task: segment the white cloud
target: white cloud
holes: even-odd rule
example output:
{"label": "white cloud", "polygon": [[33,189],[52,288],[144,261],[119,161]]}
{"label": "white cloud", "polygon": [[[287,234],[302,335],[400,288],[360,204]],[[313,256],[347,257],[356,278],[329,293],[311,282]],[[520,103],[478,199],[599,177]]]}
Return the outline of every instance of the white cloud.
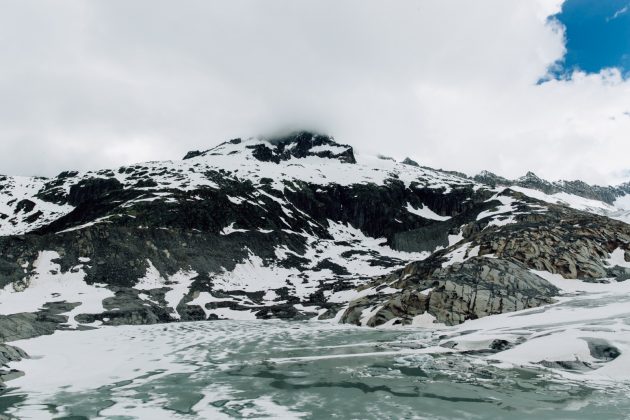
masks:
{"label": "white cloud", "polygon": [[606,20],[609,21],[616,19],[620,16],[625,15],[623,14],[627,13],[630,8],[630,4],[629,4],[617,10],[612,16],[607,18]]}
{"label": "white cloud", "polygon": [[563,29],[547,23],[547,17],[559,11],[562,1],[482,0],[404,0],[393,2],[382,0],[251,0],[166,2],[162,0],[66,2],[20,0],[7,3],[0,18],[0,94],[0,173],[56,173],[63,169],[111,166],[141,160],[178,158],[188,150],[209,147],[227,138],[252,135],[285,127],[318,128],[359,149],[402,157],[410,155],[424,164],[473,172],[486,168],[513,177],[530,170],[550,178],[583,178],[592,182],[615,182],[628,167],[630,116],[630,85],[614,71],[535,85],[549,65],[564,55]]}

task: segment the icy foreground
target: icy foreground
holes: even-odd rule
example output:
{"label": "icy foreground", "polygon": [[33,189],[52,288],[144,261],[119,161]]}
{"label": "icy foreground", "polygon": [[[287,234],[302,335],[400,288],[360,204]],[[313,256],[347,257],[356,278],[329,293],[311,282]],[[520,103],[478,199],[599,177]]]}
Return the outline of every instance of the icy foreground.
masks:
{"label": "icy foreground", "polygon": [[202,322],[148,326],[107,327],[78,334],[67,331],[15,343],[34,356],[15,365],[29,374],[10,383],[13,389],[0,399],[0,407],[19,418],[48,418],[54,413],[58,416],[165,418],[191,419],[249,417],[294,418],[387,418],[490,418],[624,418],[630,405],[626,396],[630,388],[630,290],[628,285],[590,284],[546,276],[564,291],[558,303],[543,308],[492,316],[453,327],[436,325],[431,328],[366,329],[321,322],[242,321]]}

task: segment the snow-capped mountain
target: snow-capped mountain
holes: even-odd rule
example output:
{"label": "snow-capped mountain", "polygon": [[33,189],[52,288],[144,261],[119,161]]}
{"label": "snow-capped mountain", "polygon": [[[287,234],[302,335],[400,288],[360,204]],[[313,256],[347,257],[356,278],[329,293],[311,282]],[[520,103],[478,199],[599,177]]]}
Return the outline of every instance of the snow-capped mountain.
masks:
{"label": "snow-capped mountain", "polygon": [[[514,180],[510,180],[487,171],[483,171],[472,178],[477,181],[489,185],[510,187],[514,189],[519,188],[524,188],[528,191],[535,190],[540,193],[532,193],[535,198],[554,203],[559,203],[584,210],[587,206],[590,211],[623,221],[630,221],[628,214],[630,210],[630,182],[614,186],[606,186],[590,185],[580,180],[550,182],[540,178],[532,172]],[[582,199],[589,199],[593,202],[586,201]]]}
{"label": "snow-capped mountain", "polygon": [[408,159],[403,163],[377,157],[356,156],[351,146],[340,144],[328,136],[301,132],[278,138],[233,139],[208,150],[189,152],[183,160],[147,163],[94,172],[66,172],[51,178],[0,177],[0,339],[6,341],[48,333],[60,328],[83,328],[101,325],[136,324],[190,320],[278,318],[303,319],[318,318],[364,325],[439,322],[453,324],[483,316],[552,303],[559,290],[533,270],[588,280],[630,278],[630,225],[603,215],[625,217],[612,201],[624,197],[627,185],[610,189],[610,197],[581,190],[533,180],[533,174],[516,182],[490,180],[488,174],[471,178],[451,172],[422,167]]}

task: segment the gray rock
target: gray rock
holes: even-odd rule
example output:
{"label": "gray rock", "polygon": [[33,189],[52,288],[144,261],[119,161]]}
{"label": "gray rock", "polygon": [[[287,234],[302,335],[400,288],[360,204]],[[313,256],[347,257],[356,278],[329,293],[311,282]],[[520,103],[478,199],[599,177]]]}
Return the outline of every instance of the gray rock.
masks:
{"label": "gray rock", "polygon": [[407,165],[419,167],[420,166],[417,162],[413,160],[408,157],[401,162],[402,163]]}
{"label": "gray rock", "polygon": [[21,349],[17,347],[6,344],[0,344],[0,365],[5,365],[10,362],[19,361],[25,358],[28,358],[28,355]]}
{"label": "gray rock", "polygon": [[426,312],[435,317],[438,322],[450,325],[457,324],[469,319],[474,319],[494,314],[509,312],[535,307],[553,302],[559,290],[547,281],[532,273],[520,264],[508,260],[480,257],[474,257],[462,263],[456,263],[447,267],[431,268],[432,261],[416,263],[395,274],[375,281],[386,283],[402,290],[390,295],[377,294],[352,301],[340,320],[345,323],[360,324],[362,314],[371,308],[379,308],[367,321],[368,326],[377,326],[396,318],[403,324],[410,324],[414,317]]}
{"label": "gray rock", "polygon": [[606,361],[610,361],[616,359],[621,353],[619,349],[605,340],[601,339],[588,337],[583,339],[587,341],[587,342],[590,353],[593,358],[602,360]]}
{"label": "gray rock", "polygon": [[[8,363],[22,360],[22,359],[30,357],[23,350],[17,347],[6,344],[0,344],[0,367],[7,367]],[[23,376],[24,372],[14,369],[6,369],[0,368],[0,394],[6,387],[4,382]]]}
{"label": "gray rock", "polygon": [[7,370],[5,369],[0,369],[0,383],[9,381],[16,378],[24,376],[24,372],[14,369]]}
{"label": "gray rock", "polygon": [[42,335],[53,334],[60,324],[67,321],[67,317],[56,318],[53,316],[49,316],[43,313],[19,313],[10,315],[0,315],[0,342],[7,342],[36,337]]}
{"label": "gray rock", "polygon": [[586,362],[578,360],[566,361],[548,361],[544,360],[539,363],[545,367],[555,369],[559,369],[573,371],[587,371],[595,369],[592,365]]}

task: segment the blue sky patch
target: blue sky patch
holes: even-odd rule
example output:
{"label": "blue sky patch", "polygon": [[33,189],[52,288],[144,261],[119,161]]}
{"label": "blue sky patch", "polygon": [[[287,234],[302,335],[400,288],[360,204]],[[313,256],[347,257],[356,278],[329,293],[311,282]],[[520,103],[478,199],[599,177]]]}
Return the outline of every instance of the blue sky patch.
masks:
{"label": "blue sky patch", "polygon": [[561,78],[568,77],[575,70],[579,70],[589,73],[597,73],[602,69],[614,67],[619,69],[626,79],[630,74],[630,0],[566,0],[560,13],[552,17],[565,27],[567,52],[563,60],[555,65],[551,70],[552,77]]}

